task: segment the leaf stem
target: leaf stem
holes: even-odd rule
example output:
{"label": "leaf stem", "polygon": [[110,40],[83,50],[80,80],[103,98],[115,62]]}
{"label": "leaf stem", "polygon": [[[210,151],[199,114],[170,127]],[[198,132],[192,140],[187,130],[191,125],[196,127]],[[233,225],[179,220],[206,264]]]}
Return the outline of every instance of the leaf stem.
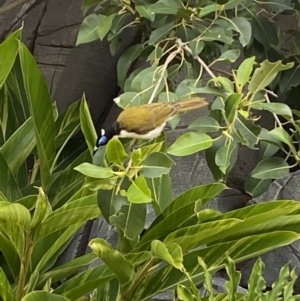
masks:
{"label": "leaf stem", "polygon": [[31,235],[27,234],[26,245],[25,251],[21,260],[20,276],[17,288],[16,297],[16,301],[21,301],[23,297],[25,284],[28,270],[29,265],[30,261],[33,244]]}

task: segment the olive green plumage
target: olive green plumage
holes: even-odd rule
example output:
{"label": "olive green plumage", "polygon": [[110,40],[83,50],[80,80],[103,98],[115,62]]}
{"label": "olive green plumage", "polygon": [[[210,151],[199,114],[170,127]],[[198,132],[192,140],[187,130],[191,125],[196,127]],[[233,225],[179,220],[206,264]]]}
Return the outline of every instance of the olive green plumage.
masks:
{"label": "olive green plumage", "polygon": [[176,102],[162,103],[154,103],[134,106],[127,108],[118,115],[117,121],[121,130],[124,129],[128,132],[134,132],[140,134],[144,134],[150,131],[166,122],[171,118],[179,113],[188,111],[200,108],[208,104],[204,99],[199,97],[195,97],[188,100]]}

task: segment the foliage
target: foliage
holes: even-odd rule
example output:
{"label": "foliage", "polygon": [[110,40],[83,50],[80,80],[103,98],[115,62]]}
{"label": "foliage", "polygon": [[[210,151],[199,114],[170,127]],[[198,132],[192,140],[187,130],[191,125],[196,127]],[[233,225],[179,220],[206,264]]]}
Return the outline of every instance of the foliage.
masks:
{"label": "foliage", "polygon": [[200,298],[198,291],[192,282],[190,288],[180,284],[178,285],[177,290],[178,300],[189,301],[205,301],[207,300],[212,301],[219,300],[217,301],[233,300],[248,301],[252,300],[271,301],[286,301],[290,300],[293,301],[300,300],[300,295],[293,295],[293,286],[297,280],[297,276],[295,270],[290,271],[288,263],[283,266],[279,273],[278,279],[272,284],[272,288],[265,293],[266,288],[265,281],[262,274],[264,270],[264,264],[259,257],[254,265],[248,283],[248,289],[247,293],[243,293],[236,291],[241,278],[241,273],[235,269],[234,261],[229,256],[227,258],[225,266],[229,279],[226,283],[226,293],[215,293],[213,289],[213,280],[206,265],[201,258],[198,258],[199,265],[203,268],[205,275],[204,287],[208,296]]}
{"label": "foliage", "polygon": [[[106,37],[110,44],[111,53],[115,53],[125,28],[138,27],[142,35],[141,43],[130,47],[123,53],[118,63],[118,82],[123,92],[115,102],[122,108],[154,101],[175,101],[196,94],[211,95],[214,99],[210,106],[210,117],[200,117],[189,126],[195,133],[182,135],[169,149],[169,153],[178,156],[188,155],[184,147],[192,153],[205,150],[207,162],[215,180],[226,182],[229,173],[236,162],[240,144],[254,150],[259,150],[259,163],[246,180],[245,190],[253,196],[257,196],[266,190],[272,179],[278,179],[288,174],[291,167],[299,165],[300,159],[299,152],[295,145],[298,141],[300,132],[299,121],[300,111],[290,109],[286,104],[278,102],[276,92],[286,96],[296,95],[300,85],[300,78],[298,73],[299,33],[298,29],[281,28],[276,21],[278,16],[288,16],[297,22],[299,15],[299,5],[297,1],[288,0],[284,1],[224,0],[220,1],[150,0],[115,1],[97,0],[84,0],[82,6],[85,12],[93,6],[95,11],[85,17],[80,29],[77,42],[79,44]],[[271,130],[261,127],[258,123],[262,109],[274,114],[275,127]],[[228,72],[218,69],[217,62],[232,63],[244,56],[249,57],[236,68]],[[150,65],[135,70],[128,76],[131,65],[136,59],[148,61]],[[286,158],[272,157],[280,150],[286,153]],[[206,84],[202,79],[206,72],[211,78]],[[175,127],[180,122],[178,118],[172,121],[171,126]],[[203,133],[213,133],[214,139],[208,137]],[[174,87],[174,77],[178,85]],[[253,115],[254,108],[258,116]],[[195,138],[192,143],[191,135]]]}
{"label": "foliage", "polygon": [[[208,274],[225,267],[229,256],[236,263],[299,239],[300,203],[293,201],[275,201],[247,207],[223,214],[206,206],[211,199],[228,187],[222,183],[213,183],[192,188],[176,198],[172,197],[169,173],[173,163],[166,153],[186,154],[179,140],[167,150],[163,135],[155,140],[132,150],[129,142],[112,139],[106,147],[98,151],[91,165],[91,156],[96,135],[85,99],[76,103],[60,115],[53,105],[43,77],[32,56],[20,40],[21,29],[9,36],[0,46],[0,103],[1,107],[0,162],[0,299],[4,301],[64,300],[83,300],[88,293],[95,290],[91,300],[147,300],[158,293],[167,290],[204,282]],[[94,239],[89,243],[93,253],[84,255],[60,265],[56,261],[66,248],[79,228],[87,221],[101,216],[117,229],[119,241],[115,249],[103,239]],[[240,91],[228,96],[230,100],[225,103],[224,116],[232,124],[243,110],[235,104],[244,96],[251,99],[263,83],[255,83],[255,72],[250,81],[248,92]],[[151,203],[157,216],[145,232],[147,208]],[[76,146],[71,138],[78,130],[80,126],[87,145]],[[191,135],[207,139],[208,143],[196,146],[197,151],[209,147],[210,137],[200,131]],[[279,64],[266,78],[270,78],[289,65]],[[206,128],[211,129],[217,125],[211,116],[206,121]],[[103,264],[85,269],[98,257],[102,259]],[[255,174],[262,175],[259,165]],[[247,79],[251,74],[237,77]],[[226,86],[216,87],[221,92]],[[246,68],[241,71],[253,68],[251,64]],[[192,126],[199,128],[198,122]]]}

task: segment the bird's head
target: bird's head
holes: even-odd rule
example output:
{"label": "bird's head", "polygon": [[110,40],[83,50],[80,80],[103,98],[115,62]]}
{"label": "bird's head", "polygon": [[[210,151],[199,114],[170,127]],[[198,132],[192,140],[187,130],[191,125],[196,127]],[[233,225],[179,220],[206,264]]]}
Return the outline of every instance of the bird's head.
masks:
{"label": "bird's head", "polygon": [[118,126],[115,121],[115,123],[110,127],[105,129],[101,129],[100,134],[96,140],[95,146],[94,149],[94,155],[98,149],[102,146],[106,145],[113,137],[113,136],[117,135],[119,131]]}

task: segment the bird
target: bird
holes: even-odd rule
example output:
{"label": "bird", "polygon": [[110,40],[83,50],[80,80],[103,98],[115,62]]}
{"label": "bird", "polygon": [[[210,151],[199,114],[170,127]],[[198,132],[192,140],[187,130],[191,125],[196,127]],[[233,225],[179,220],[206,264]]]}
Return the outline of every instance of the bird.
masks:
{"label": "bird", "polygon": [[122,138],[129,138],[149,140],[154,139],[160,135],[169,120],[179,113],[188,111],[200,108],[208,104],[204,98],[194,97],[183,101],[162,103],[152,103],[128,107],[121,112],[114,123],[109,127],[101,129],[94,148],[94,155],[101,146],[106,145],[113,137]]}

